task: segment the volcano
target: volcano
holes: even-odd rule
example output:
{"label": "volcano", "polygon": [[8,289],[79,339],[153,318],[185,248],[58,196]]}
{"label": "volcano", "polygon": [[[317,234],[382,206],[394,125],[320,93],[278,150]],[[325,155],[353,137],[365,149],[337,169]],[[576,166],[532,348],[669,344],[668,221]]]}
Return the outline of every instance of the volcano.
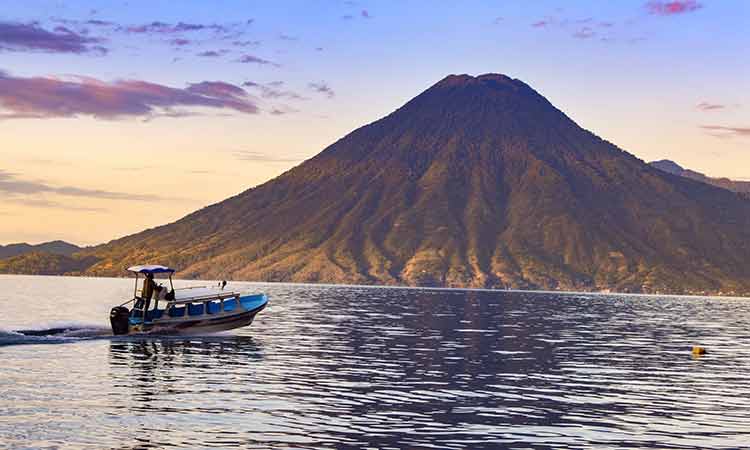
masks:
{"label": "volcano", "polygon": [[157,262],[177,266],[182,277],[220,279],[491,288],[529,288],[647,292],[750,292],[750,202],[732,192],[658,170],[581,127],[524,82],[495,73],[478,76],[450,75],[387,116],[355,130],[310,159],[270,181],[171,223],[83,251],[82,256],[98,258],[84,273],[92,275],[120,275],[129,264]]}

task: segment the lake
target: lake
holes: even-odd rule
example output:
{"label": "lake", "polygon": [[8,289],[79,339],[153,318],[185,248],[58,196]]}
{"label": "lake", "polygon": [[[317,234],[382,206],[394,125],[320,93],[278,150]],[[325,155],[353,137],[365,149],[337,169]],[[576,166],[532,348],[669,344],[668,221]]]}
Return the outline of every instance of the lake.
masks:
{"label": "lake", "polygon": [[[750,332],[750,302],[740,299],[634,296],[229,283],[269,294],[270,306],[260,313],[251,327],[213,336],[120,338],[108,337],[108,309],[132,296],[132,279],[0,276],[0,448],[239,448],[352,449],[652,448],[667,449],[746,447],[750,441]],[[62,325],[80,331],[80,337],[23,337],[12,330],[54,328]],[[692,344],[705,345],[709,354],[696,359],[690,356]]]}

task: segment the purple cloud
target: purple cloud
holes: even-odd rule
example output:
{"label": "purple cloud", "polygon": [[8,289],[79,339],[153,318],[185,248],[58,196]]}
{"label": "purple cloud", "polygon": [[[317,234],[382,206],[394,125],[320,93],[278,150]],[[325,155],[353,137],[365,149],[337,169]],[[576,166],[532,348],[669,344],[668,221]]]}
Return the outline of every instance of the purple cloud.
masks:
{"label": "purple cloud", "polygon": [[651,1],[646,4],[646,7],[650,14],[666,16],[676,15],[696,11],[704,6],[696,0],[678,0],[666,1],[660,0],[658,1]]}
{"label": "purple cloud", "polygon": [[733,127],[713,125],[704,125],[700,128],[707,130],[713,134],[718,137],[750,137],[750,127]]}
{"label": "purple cloud", "polygon": [[227,83],[213,81],[191,84],[185,90],[139,80],[120,80],[106,82],[90,77],[74,76],[65,78],[47,77],[14,77],[0,71],[0,119],[23,118],[43,118],[89,116],[104,119],[117,119],[127,117],[141,117],[150,118],[162,116],[179,117],[194,114],[181,108],[200,107],[226,109],[248,114],[258,113],[259,109],[244,89]]}
{"label": "purple cloud", "polygon": [[549,25],[549,22],[545,20],[541,20],[531,24],[532,27],[541,28],[541,27],[545,27]]}
{"label": "purple cloud", "polygon": [[724,109],[726,108],[726,105],[721,104],[717,104],[706,102],[705,101],[696,105],[696,108],[703,111],[714,111]]}
{"label": "purple cloud", "polygon": [[84,22],[85,25],[107,27],[116,25],[114,22],[102,20],[95,19],[91,19]]}
{"label": "purple cloud", "polygon": [[157,201],[164,198],[154,195],[144,195],[123,193],[96,189],[88,189],[71,186],[52,186],[44,182],[40,181],[27,180],[20,178],[17,174],[4,171],[0,169],[0,193],[10,196],[23,196],[43,194],[48,193],[74,197],[80,197],[115,200]]}
{"label": "purple cloud", "polygon": [[292,91],[278,89],[285,84],[281,81],[275,81],[263,84],[249,81],[243,83],[243,86],[249,88],[256,90],[262,98],[271,99],[277,99],[284,98],[292,100],[305,100],[304,97]]}
{"label": "purple cloud", "polygon": [[54,53],[72,53],[76,54],[89,53],[106,53],[107,49],[101,46],[102,39],[85,36],[64,27],[58,27],[53,31],[45,30],[35,23],[22,23],[0,22],[0,51],[34,51]]}
{"label": "purple cloud", "polygon": [[219,33],[225,33],[230,31],[228,26],[217,24],[201,24],[180,22],[173,24],[157,21],[145,24],[135,25],[119,27],[119,31],[123,31],[128,33],[141,34],[169,34],[191,32],[210,30]]}
{"label": "purple cloud", "polygon": [[249,40],[241,41],[237,40],[239,41],[233,41],[232,44],[234,46],[240,47],[257,46],[261,44],[261,41],[255,40]]}
{"label": "purple cloud", "polygon": [[198,53],[197,56],[202,57],[220,57],[224,55],[229,52],[228,50],[224,49],[216,51],[212,50],[211,50]]}
{"label": "purple cloud", "polygon": [[318,82],[314,82],[308,83],[308,87],[314,91],[325,95],[329,98],[333,98],[335,94],[332,88],[330,88],[326,82],[322,81]]}
{"label": "purple cloud", "polygon": [[186,46],[192,43],[191,42],[191,41],[187,39],[181,38],[176,38],[168,41],[170,45],[178,47]]}
{"label": "purple cloud", "polygon": [[235,61],[237,62],[245,64],[271,65],[279,68],[279,64],[274,63],[268,60],[263,59],[250,54],[246,54]]}
{"label": "purple cloud", "polygon": [[367,19],[371,19],[373,18],[368,11],[363,9],[360,14],[362,18]]}
{"label": "purple cloud", "polygon": [[572,36],[579,39],[588,39],[595,36],[596,32],[589,27],[584,27],[574,32]]}
{"label": "purple cloud", "polygon": [[225,98],[229,99],[246,96],[247,92],[240,87],[229,83],[217,81],[202,81],[204,82],[190,84],[186,90],[186,91],[215,98]]}

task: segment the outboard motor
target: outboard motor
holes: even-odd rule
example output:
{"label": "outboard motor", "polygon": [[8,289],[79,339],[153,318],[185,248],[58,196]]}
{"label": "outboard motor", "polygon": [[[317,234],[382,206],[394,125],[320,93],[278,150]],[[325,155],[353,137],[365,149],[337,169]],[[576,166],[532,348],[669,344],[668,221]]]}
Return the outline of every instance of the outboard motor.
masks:
{"label": "outboard motor", "polygon": [[112,330],[114,335],[123,335],[128,333],[129,329],[129,318],[130,312],[127,307],[121,306],[113,307],[110,313],[110,319]]}

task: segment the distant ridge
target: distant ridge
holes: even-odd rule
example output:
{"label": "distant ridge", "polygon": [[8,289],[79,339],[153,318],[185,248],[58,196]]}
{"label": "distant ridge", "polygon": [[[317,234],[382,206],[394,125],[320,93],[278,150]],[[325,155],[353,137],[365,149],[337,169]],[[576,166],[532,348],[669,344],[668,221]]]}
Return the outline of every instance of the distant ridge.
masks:
{"label": "distant ridge", "polygon": [[315,156],[274,179],[174,222],[76,253],[76,258],[88,257],[96,261],[81,272],[90,275],[124,275],[123,269],[133,263],[164,263],[180,268],[179,276],[193,278],[429,286],[689,293],[750,293],[750,203],[731,192],[658,170],[584,129],[522,81],[498,74],[448,76],[387,116],[350,133]]}
{"label": "distant ridge", "polygon": [[33,252],[39,252],[70,256],[74,253],[81,250],[81,247],[60,240],[56,240],[39,244],[33,245],[26,243],[9,244],[4,246],[0,244],[0,259],[1,259]]}
{"label": "distant ridge", "polygon": [[685,169],[678,164],[670,160],[664,159],[648,163],[652,166],[663,171],[676,175],[681,176],[709,184],[738,193],[749,199],[750,199],[750,181],[738,181],[727,178],[719,178],[709,177],[702,173],[693,170]]}

